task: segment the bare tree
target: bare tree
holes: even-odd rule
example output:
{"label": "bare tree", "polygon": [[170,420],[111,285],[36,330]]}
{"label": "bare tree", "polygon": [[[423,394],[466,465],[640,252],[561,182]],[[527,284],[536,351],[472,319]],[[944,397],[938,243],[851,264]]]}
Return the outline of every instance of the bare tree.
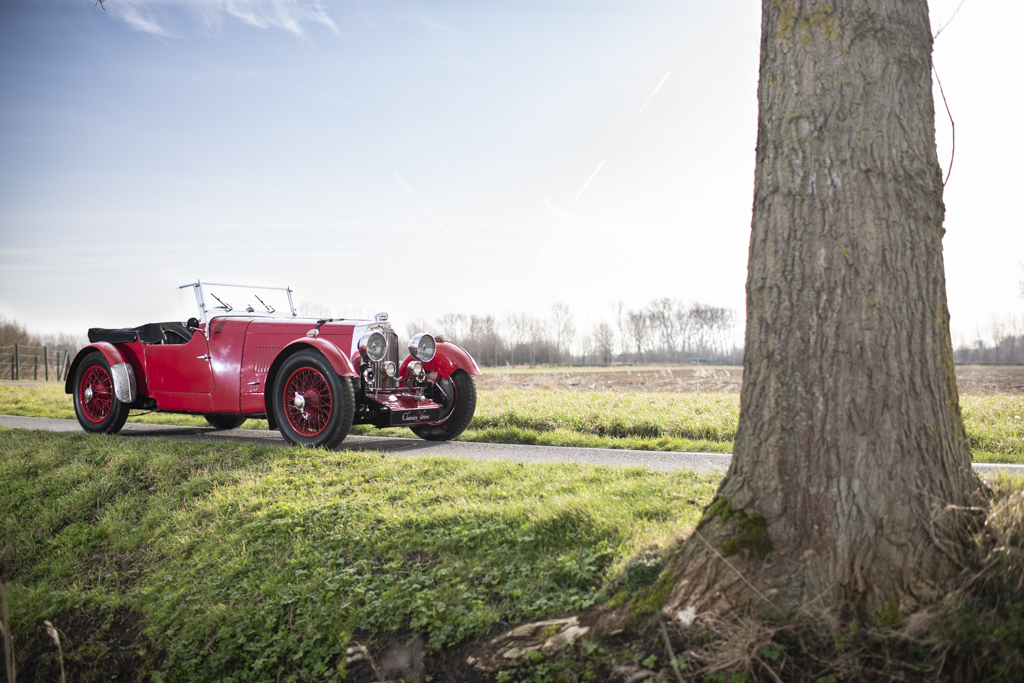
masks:
{"label": "bare tree", "polygon": [[647,313],[651,326],[656,332],[660,338],[661,345],[666,355],[666,360],[671,361],[677,359],[676,349],[677,335],[677,317],[676,312],[677,304],[669,298],[660,298],[651,302],[647,308]]}
{"label": "bare tree", "polygon": [[639,363],[643,363],[643,354],[644,350],[648,344],[649,333],[650,329],[648,316],[645,311],[637,311],[629,310],[627,314],[628,331],[635,348],[637,358]]}
{"label": "bare tree", "polygon": [[688,607],[721,613],[743,608],[789,614],[808,608],[824,612],[842,604],[872,620],[885,608],[907,610],[942,597],[935,588],[957,572],[978,505],[984,503],[959,408],[946,301],[942,255],[943,189],[935,142],[931,68],[931,34],[926,0],[832,0],[830,4],[801,0],[763,0],[755,186],[747,284],[747,311],[741,411],[730,469],[693,535],[671,562],[675,583],[663,609],[670,613]]}
{"label": "bare tree", "polygon": [[511,362],[514,366],[516,362],[516,353],[521,347],[525,347],[526,342],[529,336],[530,319],[525,313],[514,313],[506,315],[505,326],[508,331],[509,339],[511,350]]}
{"label": "bare tree", "polygon": [[572,342],[576,332],[572,310],[565,304],[560,302],[553,305],[551,315],[557,355],[560,361],[562,357],[567,358],[570,366],[572,363],[572,354],[571,350]]}
{"label": "bare tree", "polygon": [[529,334],[530,366],[537,366],[537,361],[538,353],[542,350],[546,351],[549,343],[548,329],[544,320],[533,316],[527,316],[527,327]]}
{"label": "bare tree", "polygon": [[624,302],[619,301],[612,305],[615,313],[617,330],[619,334],[621,362],[628,363],[628,351],[627,320]]}
{"label": "bare tree", "polygon": [[321,319],[334,317],[334,315],[328,307],[321,303],[313,301],[303,301],[297,307],[297,311],[301,317]]}
{"label": "bare tree", "polygon": [[499,365],[499,359],[504,353],[505,345],[493,316],[477,316],[473,315],[470,319],[469,326],[469,333],[467,341],[467,349],[482,362],[490,362],[495,366]]}
{"label": "bare tree", "polygon": [[605,365],[609,365],[612,359],[614,344],[614,333],[610,325],[606,321],[601,321],[595,327],[592,335],[597,352],[600,358],[600,362]]}
{"label": "bare tree", "polygon": [[441,335],[446,339],[457,343],[465,341],[470,331],[467,326],[468,320],[465,314],[448,313],[442,316],[438,321]]}

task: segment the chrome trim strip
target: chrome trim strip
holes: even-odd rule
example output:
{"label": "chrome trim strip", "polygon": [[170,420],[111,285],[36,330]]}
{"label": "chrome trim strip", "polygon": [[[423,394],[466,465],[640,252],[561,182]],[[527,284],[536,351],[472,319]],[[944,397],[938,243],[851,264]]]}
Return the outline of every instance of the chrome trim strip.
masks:
{"label": "chrome trim strip", "polygon": [[123,403],[128,404],[133,404],[137,395],[136,384],[136,380],[132,366],[128,362],[124,362],[111,366],[111,373],[114,385],[114,392],[117,399]]}

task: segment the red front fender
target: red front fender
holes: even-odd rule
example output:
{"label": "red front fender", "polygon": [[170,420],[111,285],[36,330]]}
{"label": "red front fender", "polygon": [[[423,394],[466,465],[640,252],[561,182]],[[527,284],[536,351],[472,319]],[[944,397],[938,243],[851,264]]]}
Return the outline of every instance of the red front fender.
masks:
{"label": "red front fender", "polygon": [[352,378],[359,376],[353,369],[352,365],[342,352],[330,341],[320,338],[303,338],[294,340],[281,349],[268,370],[264,396],[265,412],[270,428],[274,430],[277,426],[273,413],[272,398],[278,369],[288,356],[304,348],[310,348],[319,351],[328,361],[339,376]]}
{"label": "red front fender", "polygon": [[279,353],[272,364],[271,373],[275,370],[285,358],[298,350],[296,347],[307,347],[316,349],[325,356],[339,376],[348,377],[357,377],[358,373],[353,369],[353,365],[339,348],[328,340],[320,338],[299,338],[286,345]]}
{"label": "red front fender", "polygon": [[[422,365],[427,372],[436,371],[444,378],[448,378],[457,370],[462,370],[471,375],[482,375],[473,357],[463,348],[451,342],[437,341],[434,359]],[[400,368],[399,376],[404,379],[407,375],[407,367],[413,360],[412,355],[406,357]]]}

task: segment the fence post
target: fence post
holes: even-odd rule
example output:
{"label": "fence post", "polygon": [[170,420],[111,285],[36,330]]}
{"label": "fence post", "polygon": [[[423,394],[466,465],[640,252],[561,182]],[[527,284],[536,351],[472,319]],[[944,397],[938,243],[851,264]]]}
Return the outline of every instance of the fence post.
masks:
{"label": "fence post", "polygon": [[11,356],[10,379],[13,380],[15,376],[15,356],[13,352],[12,352]]}
{"label": "fence post", "polygon": [[45,381],[49,382],[48,361],[48,350],[46,346],[43,347],[44,355],[44,377]]}
{"label": "fence post", "polygon": [[15,376],[11,378],[15,380],[20,380],[20,357],[19,346],[17,343],[14,345],[15,349],[15,355],[14,353],[15,362],[14,366],[15,372]]}
{"label": "fence post", "polygon": [[38,354],[34,354],[33,358],[34,358],[33,381],[37,381],[38,377]]}
{"label": "fence post", "polygon": [[66,382],[70,366],[70,352],[67,350],[65,350],[64,363],[63,369],[64,373],[64,379]]}

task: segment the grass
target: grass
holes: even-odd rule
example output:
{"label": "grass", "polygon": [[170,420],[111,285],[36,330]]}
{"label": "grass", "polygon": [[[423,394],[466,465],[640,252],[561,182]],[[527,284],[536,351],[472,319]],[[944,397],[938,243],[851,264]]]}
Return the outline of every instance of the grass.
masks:
{"label": "grass", "polygon": [[[249,446],[0,429],[0,509],[5,535],[2,569],[23,680],[56,680],[61,660],[41,624],[48,619],[60,630],[69,680],[150,679],[157,681],[292,681],[345,679],[345,648],[363,642],[379,653],[387,639],[423,635],[430,657],[464,668],[466,648],[523,621],[559,616],[600,605],[622,590],[651,591],[667,549],[691,529],[718,486],[718,476],[559,464],[535,465]],[[981,680],[1016,680],[1024,667],[1024,478],[1001,475],[989,479],[994,503],[977,530],[967,562],[938,603],[874,627],[837,613],[787,622],[749,616],[731,623],[707,616],[687,631],[670,619],[666,637],[655,614],[621,641],[584,641],[555,657],[531,658],[495,677],[500,681],[607,680],[616,666],[648,667],[673,680],[663,638],[670,637],[689,681]]]}
{"label": "grass", "polygon": [[[459,439],[466,441],[645,450],[731,453],[740,409],[738,393],[668,393],[520,390],[479,391],[477,412],[469,428]],[[960,402],[975,462],[1024,464],[1024,396],[1016,395],[963,396]],[[0,385],[0,414],[75,419],[71,399],[58,385],[14,386]],[[209,426],[202,417],[153,413],[128,419],[133,422],[198,426]],[[367,426],[356,426],[351,433],[412,437],[411,431],[403,428],[380,430]],[[266,420],[248,420],[243,428],[267,429]]]}
{"label": "grass", "polygon": [[0,516],[7,534],[4,570],[24,679],[56,677],[56,653],[39,628],[45,618],[65,633],[64,660],[79,679],[151,670],[155,681],[338,680],[344,673],[344,651],[355,640],[380,632],[420,633],[434,653],[525,620],[561,615],[597,604],[603,586],[639,553],[669,544],[694,524],[718,485],[717,476],[558,464],[538,465],[431,458],[395,458],[379,454],[269,448],[229,443],[193,443],[0,429]]}

